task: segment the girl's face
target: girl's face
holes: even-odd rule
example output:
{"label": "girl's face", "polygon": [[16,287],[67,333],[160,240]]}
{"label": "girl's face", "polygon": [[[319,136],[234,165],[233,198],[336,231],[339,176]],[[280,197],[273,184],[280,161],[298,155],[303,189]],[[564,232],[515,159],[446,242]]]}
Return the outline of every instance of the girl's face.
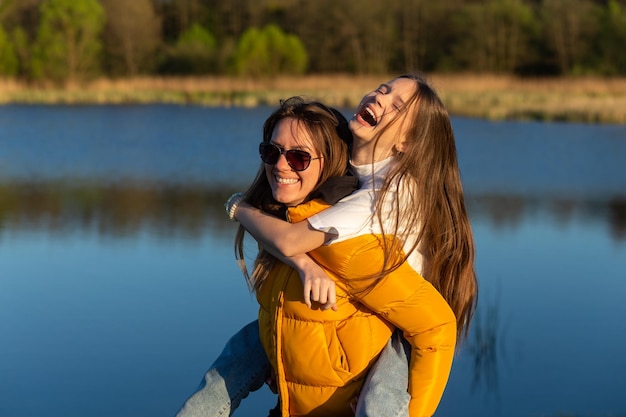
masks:
{"label": "girl's face", "polygon": [[402,131],[404,125],[403,120],[393,121],[399,117],[405,118],[407,113],[404,108],[416,91],[417,85],[414,80],[407,78],[396,78],[388,82],[381,84],[377,89],[365,95],[349,123],[350,128],[356,140],[363,142],[372,141],[383,129],[385,134],[380,137],[379,146],[384,149],[402,151],[404,139]]}
{"label": "girl's face", "polygon": [[[315,188],[319,180],[322,169],[322,160],[319,156],[307,131],[294,118],[284,118],[277,123],[273,131],[270,143],[277,146],[281,152],[276,162],[272,164],[265,163],[265,172],[275,200],[288,206],[294,206],[304,202],[307,197]],[[304,151],[309,154],[311,159],[307,168],[298,172],[287,162],[289,158],[301,157],[302,155],[293,156],[284,154],[290,150]],[[299,169],[298,161],[292,160],[292,165]]]}

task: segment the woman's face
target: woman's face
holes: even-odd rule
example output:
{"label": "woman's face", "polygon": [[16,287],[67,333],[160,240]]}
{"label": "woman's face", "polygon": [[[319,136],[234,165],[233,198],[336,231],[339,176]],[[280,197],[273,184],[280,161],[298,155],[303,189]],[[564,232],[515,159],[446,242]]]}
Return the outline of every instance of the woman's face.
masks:
{"label": "woman's face", "polygon": [[382,84],[375,90],[365,95],[350,122],[349,126],[355,138],[363,142],[370,142],[382,131],[386,132],[380,138],[379,146],[391,149],[395,146],[400,152],[404,138],[401,131],[404,125],[401,120],[392,123],[399,115],[404,118],[408,112],[402,110],[415,92],[417,85],[414,80],[407,78],[397,78]]}
{"label": "woman's face", "polygon": [[[280,148],[282,152],[275,164],[265,163],[265,171],[275,200],[288,206],[294,206],[303,202],[316,186],[321,174],[323,160],[319,156],[307,131],[294,118],[286,118],[279,121],[274,129],[270,142]],[[311,156],[310,164],[305,170],[299,171],[294,170],[288,163],[284,152],[289,150],[298,150],[308,152]]]}

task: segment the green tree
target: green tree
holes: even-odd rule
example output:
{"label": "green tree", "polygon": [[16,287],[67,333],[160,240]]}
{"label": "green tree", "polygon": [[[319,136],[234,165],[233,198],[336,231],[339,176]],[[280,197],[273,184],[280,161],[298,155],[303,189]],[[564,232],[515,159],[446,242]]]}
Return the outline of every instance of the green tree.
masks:
{"label": "green tree", "polygon": [[588,57],[591,51],[592,42],[598,32],[597,6],[588,0],[544,0],[541,6],[542,23],[545,31],[545,40],[554,52],[557,64],[562,74],[574,74],[584,72],[589,65]]}
{"label": "green tree", "polygon": [[358,7],[352,9],[344,24],[350,31],[349,44],[355,64],[357,73],[388,73],[390,60],[397,42],[396,27],[393,20],[394,16],[389,10],[390,4],[376,0],[361,0]]}
{"label": "green tree", "polygon": [[0,0],[0,24],[2,35],[0,50],[0,68],[0,75],[15,77],[28,77],[30,62],[30,43],[28,32],[35,33],[32,23],[33,17],[37,15],[37,0]]}
{"label": "green tree", "polygon": [[462,37],[455,47],[455,57],[463,68],[481,72],[512,72],[519,65],[520,61],[526,50],[533,20],[532,10],[520,0],[491,0],[485,3],[476,3],[465,6],[462,13],[457,21],[461,28]]}
{"label": "green tree", "polygon": [[201,74],[212,73],[216,71],[216,52],[217,44],[215,39],[207,29],[198,24],[194,24],[178,38],[176,44],[167,51],[165,60],[161,67],[161,71],[167,73]]}
{"label": "green tree", "polygon": [[17,75],[26,78],[30,75],[31,55],[31,45],[30,47],[28,36],[26,32],[23,28],[18,26],[13,31],[10,36],[13,48],[14,51],[18,60],[18,71]]}
{"label": "green tree", "polygon": [[299,37],[309,55],[309,69],[313,72],[341,72],[356,71],[357,65],[354,60],[358,48],[353,48],[350,42],[356,35],[355,23],[351,18],[351,8],[337,6],[337,0],[298,1],[297,7],[290,7],[285,12],[284,27],[290,32]]}
{"label": "green tree", "polygon": [[134,75],[152,70],[156,65],[156,52],[161,44],[161,20],[156,14],[152,2],[148,0],[102,0],[107,19],[104,34],[104,42],[107,66],[110,71],[115,74]]}
{"label": "green tree", "polygon": [[281,74],[302,74],[306,71],[308,60],[308,55],[301,41],[296,36],[286,34],[278,27],[274,25],[268,25],[262,29],[250,28],[243,33],[238,43],[233,60],[234,70],[237,75],[258,77],[263,76],[275,76]]}
{"label": "green tree", "polygon": [[[212,28],[214,33],[221,38],[233,38],[238,39],[247,29],[263,27],[264,23],[267,22],[264,18],[264,13],[269,3],[277,3],[280,1],[275,1],[225,0],[219,1],[211,1],[212,5],[210,13],[210,19],[208,26]],[[292,3],[294,7],[300,6],[296,3]]]}
{"label": "green tree", "polygon": [[593,48],[598,51],[598,62],[595,67],[603,74],[608,75],[622,75],[626,74],[626,55],[624,52],[624,45],[626,45],[626,14],[620,4],[615,0],[609,0],[602,14],[602,28],[598,40],[597,48]]}
{"label": "green tree", "polygon": [[445,71],[455,67],[452,50],[460,37],[457,25],[452,24],[464,6],[465,0],[396,0],[397,7],[394,12],[398,28],[395,36],[388,44],[389,49],[397,44],[398,50],[392,58],[391,69],[395,71]]}
{"label": "green tree", "polygon": [[0,0],[0,24],[8,14],[10,14],[12,6],[13,6],[13,0]]}
{"label": "green tree", "polygon": [[194,24],[191,28],[184,32],[177,40],[177,46],[182,47],[187,47],[191,49],[211,50],[216,48],[216,42],[214,38],[208,30],[198,24]]}
{"label": "green tree", "polygon": [[172,6],[176,13],[175,17],[179,28],[181,32],[185,32],[198,23],[198,16],[202,16],[203,7],[199,0],[172,0]]}
{"label": "green tree", "polygon": [[105,16],[101,4],[96,0],[43,0],[40,6],[40,23],[33,49],[32,66],[33,77],[37,79],[51,79],[57,81],[73,81],[86,76],[98,70],[102,45],[99,37],[103,29]]}
{"label": "green tree", "polygon": [[12,77],[16,75],[18,71],[18,59],[12,44],[9,40],[5,30],[1,25],[0,28],[0,77],[5,76]]}
{"label": "green tree", "polygon": [[425,10],[427,6],[425,1],[419,0],[415,1],[407,0],[400,0],[400,8],[397,12],[399,27],[400,40],[405,70],[410,71],[419,68],[423,68],[425,54],[428,46],[424,39],[425,29]]}

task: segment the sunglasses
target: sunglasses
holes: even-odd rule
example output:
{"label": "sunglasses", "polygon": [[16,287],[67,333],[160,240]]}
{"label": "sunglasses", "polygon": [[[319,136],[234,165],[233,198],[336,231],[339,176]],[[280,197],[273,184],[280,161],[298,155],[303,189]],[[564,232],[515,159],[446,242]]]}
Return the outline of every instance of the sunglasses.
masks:
{"label": "sunglasses", "polygon": [[323,157],[312,158],[311,154],[305,151],[293,149],[288,150],[268,142],[262,142],[259,146],[259,151],[262,161],[267,164],[273,165],[277,163],[281,155],[285,155],[286,161],[291,168],[296,171],[303,171],[308,168],[312,160],[320,159]]}

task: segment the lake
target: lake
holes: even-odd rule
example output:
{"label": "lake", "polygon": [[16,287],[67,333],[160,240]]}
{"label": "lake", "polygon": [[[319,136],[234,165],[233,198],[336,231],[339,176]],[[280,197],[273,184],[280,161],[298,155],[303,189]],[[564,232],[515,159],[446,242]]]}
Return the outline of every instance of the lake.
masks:
{"label": "lake", "polygon": [[[261,127],[272,108],[213,108],[166,105],[142,106],[3,106],[0,114],[0,417],[102,417],[173,416],[233,332],[256,317],[256,303],[235,263],[233,249],[234,224],[224,215],[223,202],[233,191],[242,190],[260,166],[255,147],[261,139]],[[497,122],[453,117],[463,181],[477,248],[476,267],[480,283],[479,309],[468,340],[459,353],[437,415],[525,417],[538,416],[626,416],[626,354],[626,279],[626,126],[520,122]],[[246,398],[234,416],[265,416],[276,400],[266,387]]]}

